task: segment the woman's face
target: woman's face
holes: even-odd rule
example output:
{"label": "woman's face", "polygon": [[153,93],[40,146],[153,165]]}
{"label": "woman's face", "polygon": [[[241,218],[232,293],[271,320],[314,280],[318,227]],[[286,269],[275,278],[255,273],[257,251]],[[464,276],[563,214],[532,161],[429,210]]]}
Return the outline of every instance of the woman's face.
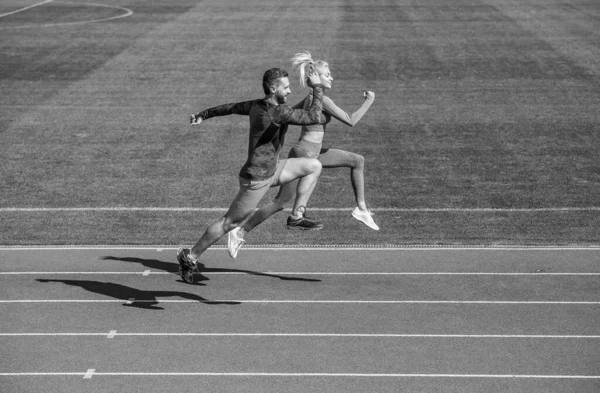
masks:
{"label": "woman's face", "polygon": [[318,69],[319,75],[321,82],[325,88],[331,89],[333,80],[330,70],[328,66],[325,66],[320,69]]}

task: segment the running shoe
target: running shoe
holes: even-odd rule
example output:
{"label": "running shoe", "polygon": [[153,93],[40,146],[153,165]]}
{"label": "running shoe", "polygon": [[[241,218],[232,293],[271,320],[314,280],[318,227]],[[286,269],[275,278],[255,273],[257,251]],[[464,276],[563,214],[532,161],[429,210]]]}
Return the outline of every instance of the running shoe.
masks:
{"label": "running shoe", "polygon": [[245,242],[243,238],[239,236],[240,227],[237,227],[229,232],[228,233],[228,242],[227,246],[229,254],[231,258],[235,259],[239,250]]}
{"label": "running shoe", "polygon": [[372,229],[377,230],[381,229],[379,227],[374,221],[372,217],[370,212],[367,210],[362,210],[357,207],[352,211],[352,216],[356,219],[362,222],[366,225]]}
{"label": "running shoe", "polygon": [[177,259],[179,263],[179,272],[180,276],[185,283],[193,284],[194,280],[194,273],[197,267],[198,261],[193,259],[189,254],[191,250],[188,248],[180,247],[177,253]]}
{"label": "running shoe", "polygon": [[322,224],[307,217],[302,217],[295,219],[289,216],[287,220],[287,229],[294,230],[319,230],[323,228],[323,224]]}

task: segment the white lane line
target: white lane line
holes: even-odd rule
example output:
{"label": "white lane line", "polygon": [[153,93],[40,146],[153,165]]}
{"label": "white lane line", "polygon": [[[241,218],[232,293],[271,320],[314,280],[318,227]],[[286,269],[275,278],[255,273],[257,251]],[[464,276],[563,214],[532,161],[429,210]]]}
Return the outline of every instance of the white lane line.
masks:
{"label": "white lane line", "polygon": [[83,379],[91,379],[95,372],[95,369],[88,369],[84,375]]}
{"label": "white lane line", "polygon": [[48,0],[28,6],[9,12],[2,14],[0,14],[0,18],[3,17],[14,14],[39,6],[53,1],[54,0]]}
{"label": "white lane line", "polygon": [[[510,245],[503,246],[495,245],[446,245],[416,244],[380,244],[376,245],[362,244],[344,244],[310,245],[301,244],[295,245],[264,244],[260,245],[244,245],[244,252],[249,251],[332,251],[338,252],[343,251],[596,251],[600,250],[600,245],[576,245],[570,246],[548,245],[544,246]],[[49,250],[58,251],[81,250],[151,250],[160,252],[177,250],[181,245],[121,245],[4,245],[0,245],[0,251],[40,251]],[[213,245],[207,251],[221,251],[226,248],[226,245]]]}
{"label": "white lane line", "polygon": [[[135,207],[130,207],[24,207],[8,207],[0,208],[0,212],[88,212],[93,211],[100,212],[104,211],[113,212],[129,212],[144,211],[167,212],[226,212],[229,208],[217,207],[213,208],[191,207]],[[508,212],[577,212],[600,211],[600,207],[596,206],[590,206],[586,207],[557,207],[535,208],[372,208],[371,211],[378,212],[395,212],[399,213],[422,212]],[[311,211],[330,212],[343,212],[352,211],[354,208],[321,208],[315,207],[310,209]],[[287,208],[283,211],[291,211],[291,208]]]}
{"label": "white lane line", "polygon": [[177,274],[177,272],[175,271],[171,273],[167,272],[152,272],[148,271],[140,272],[105,272],[91,271],[83,272],[85,271],[77,272],[72,271],[70,272],[0,272],[0,275],[55,275],[53,274],[62,275],[119,275],[138,275],[145,276],[159,274],[163,275],[172,274]]}
{"label": "white lane line", "polygon": [[23,303],[121,303],[126,302],[126,304],[139,303],[221,303],[258,304],[481,304],[514,305],[600,305],[600,301],[497,301],[475,300],[451,300],[447,301],[431,300],[250,300],[228,299],[218,299],[194,300],[188,299],[174,300],[168,299],[138,300],[131,298],[129,299],[106,299],[102,300],[92,299],[60,299],[0,300],[0,304]]}
{"label": "white lane line", "polygon": [[[600,272],[585,272],[581,273],[563,272],[556,272],[552,273],[544,272],[537,273],[527,272],[522,273],[512,272],[505,273],[499,272],[288,272],[268,271],[260,272],[248,271],[226,272],[228,271],[219,272],[201,271],[201,275],[254,275],[258,274],[273,275],[283,275],[294,276],[298,275],[307,276],[354,276],[352,275],[363,276],[371,275],[380,276],[482,276],[600,276]],[[41,272],[0,272],[0,276],[5,275],[139,275],[143,276],[156,275],[176,275],[177,271],[169,272],[153,272],[147,270],[143,272],[85,271],[78,272],[74,271]]]}
{"label": "white lane line", "polygon": [[86,373],[76,372],[34,372],[12,373],[0,373],[0,376],[25,377],[30,376],[82,376],[86,377],[90,372],[95,376],[187,376],[210,377],[339,377],[362,378],[496,378],[501,379],[508,378],[513,379],[517,378],[530,379],[600,379],[600,375],[565,375],[509,374],[426,374],[416,373],[412,374],[390,373],[278,373],[244,372],[95,372],[95,369],[89,369]]}
{"label": "white lane line", "polygon": [[340,333],[171,333],[167,332],[157,333],[119,333],[115,330],[111,330],[108,335],[105,333],[0,333],[0,337],[18,337],[79,336],[100,336],[110,338],[121,337],[184,337],[188,336],[193,337],[272,337],[310,338],[312,337],[333,338],[444,338],[453,339],[460,338],[489,339],[600,339],[600,335],[534,335],[520,334],[510,335],[488,334],[396,334],[390,333],[386,334]]}

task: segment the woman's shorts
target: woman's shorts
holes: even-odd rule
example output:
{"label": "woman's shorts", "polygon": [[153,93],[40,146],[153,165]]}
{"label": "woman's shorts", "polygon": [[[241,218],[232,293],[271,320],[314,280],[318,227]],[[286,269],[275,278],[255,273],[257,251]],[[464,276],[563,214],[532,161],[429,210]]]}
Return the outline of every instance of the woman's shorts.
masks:
{"label": "woman's shorts", "polygon": [[293,145],[288,155],[288,158],[318,158],[322,151],[321,146],[322,148],[322,143],[316,143],[303,140],[299,140],[296,144]]}

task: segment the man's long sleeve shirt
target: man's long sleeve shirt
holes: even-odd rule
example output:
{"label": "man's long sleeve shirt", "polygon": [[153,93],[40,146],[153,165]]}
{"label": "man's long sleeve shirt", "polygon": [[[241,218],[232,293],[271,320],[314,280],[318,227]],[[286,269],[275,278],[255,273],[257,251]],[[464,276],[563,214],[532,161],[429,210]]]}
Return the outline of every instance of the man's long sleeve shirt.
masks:
{"label": "man's long sleeve shirt", "polygon": [[280,152],[284,143],[284,139],[289,125],[308,125],[320,123],[325,123],[326,119],[322,113],[323,88],[321,84],[313,87],[313,99],[309,109],[295,109],[285,105],[274,105],[263,98],[244,102],[225,104],[211,108],[199,113],[199,117],[205,120],[212,117],[234,114],[249,116],[250,128],[249,133],[248,158],[239,172],[239,176],[246,179],[259,181],[268,179],[275,174],[277,164]]}

